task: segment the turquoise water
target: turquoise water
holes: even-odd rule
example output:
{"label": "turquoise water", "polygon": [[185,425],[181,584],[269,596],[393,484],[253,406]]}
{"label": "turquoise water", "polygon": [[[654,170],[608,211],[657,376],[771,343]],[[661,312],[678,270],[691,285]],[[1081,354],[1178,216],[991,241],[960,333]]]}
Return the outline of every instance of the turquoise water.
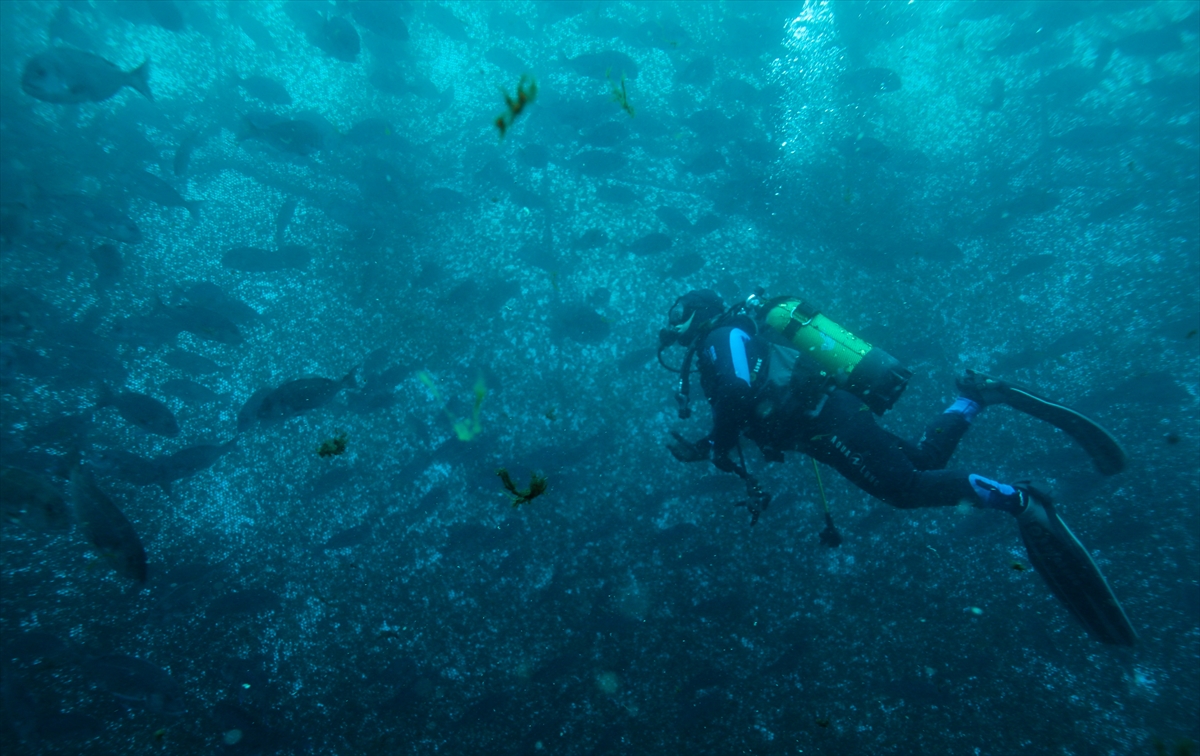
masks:
{"label": "turquoise water", "polygon": [[[0,558],[0,738],[6,753],[261,753],[1150,754],[1200,740],[1200,473],[1200,6],[1193,2],[751,2],[143,3],[0,3],[0,456],[7,472]],[[668,455],[671,430],[695,440],[709,430],[704,401],[687,422],[676,419],[676,380],[654,357],[669,306],[689,288],[714,288],[730,303],[760,288],[802,297],[915,371],[906,394],[880,422],[908,438],[955,398],[954,377],[969,366],[1024,383],[1093,415],[1126,446],[1129,469],[1103,478],[1064,434],[1002,406],[981,415],[951,463],[1005,480],[1041,479],[1107,576],[1141,637],[1133,650],[1091,641],[1031,569],[1012,521],[967,507],[899,512],[822,471],[841,547],[821,546],[822,501],[808,460],[769,464],[747,443],[747,463],[775,500],[752,528],[737,478]],[[521,490],[536,471],[547,476],[547,492],[515,508],[495,472],[504,467]],[[96,407],[106,390],[151,396],[177,420],[177,431],[133,399]],[[30,87],[31,62],[66,46],[100,57],[50,56],[63,70]],[[96,534],[120,515],[136,532],[99,555]],[[122,514],[87,516],[85,475]],[[127,577],[140,545],[149,569],[144,586]],[[73,506],[72,530],[51,515]],[[30,495],[28,475],[52,493]]]}

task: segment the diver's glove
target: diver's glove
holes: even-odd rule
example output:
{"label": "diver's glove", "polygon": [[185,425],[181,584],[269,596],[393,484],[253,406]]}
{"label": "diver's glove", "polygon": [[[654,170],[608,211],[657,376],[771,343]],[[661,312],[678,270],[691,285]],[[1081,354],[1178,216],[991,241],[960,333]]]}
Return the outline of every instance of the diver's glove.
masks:
{"label": "diver's glove", "polygon": [[707,438],[694,443],[688,441],[677,432],[672,431],[671,434],[677,442],[667,444],[667,448],[678,461],[687,463],[709,460],[710,446]]}
{"label": "diver's glove", "polygon": [[762,490],[756,481],[752,478],[747,480],[747,489],[748,499],[742,504],[747,508],[751,515],[751,525],[756,524],[761,514],[765,512],[772,498],[770,494]]}

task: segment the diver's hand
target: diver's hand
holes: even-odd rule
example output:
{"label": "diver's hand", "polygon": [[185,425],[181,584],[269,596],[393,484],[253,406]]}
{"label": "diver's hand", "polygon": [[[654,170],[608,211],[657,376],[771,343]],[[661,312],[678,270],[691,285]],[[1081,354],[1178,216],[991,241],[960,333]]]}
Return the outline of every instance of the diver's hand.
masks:
{"label": "diver's hand", "polygon": [[731,459],[726,451],[714,455],[712,461],[715,467],[724,472],[729,473],[734,473],[738,472],[738,467]]}
{"label": "diver's hand", "polygon": [[678,433],[672,431],[671,434],[677,442],[667,444],[667,448],[677,460],[686,463],[703,461],[709,459],[709,445],[707,439],[702,439],[698,442],[694,443],[688,441]]}

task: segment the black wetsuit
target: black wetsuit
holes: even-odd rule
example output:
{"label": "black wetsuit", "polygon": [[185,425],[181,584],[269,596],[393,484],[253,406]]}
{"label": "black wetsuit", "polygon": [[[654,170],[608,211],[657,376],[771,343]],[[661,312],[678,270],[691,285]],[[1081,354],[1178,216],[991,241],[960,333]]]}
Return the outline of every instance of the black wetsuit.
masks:
{"label": "black wetsuit", "polygon": [[800,451],[837,469],[843,476],[874,497],[900,508],[944,506],[980,501],[966,471],[943,469],[971,423],[962,412],[943,411],[928,427],[919,443],[909,442],[880,427],[864,402],[848,391],[801,391],[795,381],[786,387],[770,382],[771,344],[756,334],[755,324],[747,317],[740,317],[706,335],[696,352],[702,387],[713,411],[713,430],[707,438],[715,462],[722,468],[742,433],[757,443],[769,457],[783,451]]}

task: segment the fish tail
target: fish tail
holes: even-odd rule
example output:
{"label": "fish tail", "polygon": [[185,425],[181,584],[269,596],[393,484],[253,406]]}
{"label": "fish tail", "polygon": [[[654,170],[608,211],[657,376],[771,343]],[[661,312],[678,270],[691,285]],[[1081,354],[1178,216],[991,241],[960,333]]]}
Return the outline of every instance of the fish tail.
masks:
{"label": "fish tail", "polygon": [[192,201],[185,201],[184,204],[190,215],[193,223],[198,223],[200,219],[200,211],[205,202],[201,200],[196,200]]}
{"label": "fish tail", "polygon": [[148,80],[150,69],[150,61],[148,57],[141,65],[129,73],[129,80],[128,85],[137,90],[149,100],[153,102],[154,98],[150,89]]}
{"label": "fish tail", "polygon": [[351,370],[342,380],[343,385],[348,388],[357,388],[356,374],[359,368],[358,366],[354,366]]}

